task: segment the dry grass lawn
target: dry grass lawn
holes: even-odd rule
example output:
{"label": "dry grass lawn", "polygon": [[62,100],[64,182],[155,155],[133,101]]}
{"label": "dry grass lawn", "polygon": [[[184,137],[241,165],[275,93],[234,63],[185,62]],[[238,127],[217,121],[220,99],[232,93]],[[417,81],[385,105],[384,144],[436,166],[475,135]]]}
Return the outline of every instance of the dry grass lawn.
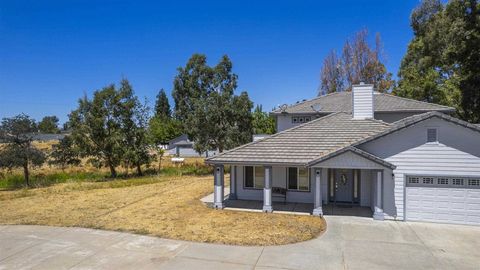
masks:
{"label": "dry grass lawn", "polygon": [[218,211],[206,207],[199,199],[213,191],[212,177],[185,176],[181,177],[156,176],[125,180],[119,180],[104,182],[84,182],[60,184],[45,188],[11,191],[0,191],[0,224],[33,224],[57,226],[73,226],[133,232],[167,238],[206,242],[245,245],[271,245],[292,243],[307,240],[318,236],[326,227],[325,221],[319,217],[239,212],[235,211]]}

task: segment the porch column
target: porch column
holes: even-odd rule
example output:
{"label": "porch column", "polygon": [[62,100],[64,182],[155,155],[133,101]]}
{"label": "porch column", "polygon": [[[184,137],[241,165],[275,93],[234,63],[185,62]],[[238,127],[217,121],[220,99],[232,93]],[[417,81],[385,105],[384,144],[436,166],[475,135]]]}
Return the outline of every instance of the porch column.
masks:
{"label": "porch column", "polygon": [[264,190],[263,211],[263,212],[267,212],[269,213],[273,211],[272,204],[272,167],[270,166],[265,166]]}
{"label": "porch column", "polygon": [[375,204],[373,218],[376,220],[384,220],[383,205],[382,195],[383,191],[383,170],[381,170],[376,172],[376,185]]}
{"label": "porch column", "polygon": [[223,209],[224,207],[223,198],[224,200],[224,166],[222,165],[217,165],[215,166],[214,175],[214,203],[213,207],[216,209]]}
{"label": "porch column", "polygon": [[314,189],[315,187],[314,194],[314,206],[313,215],[318,216],[323,216],[322,206],[321,187],[321,169],[315,169],[315,184]]}
{"label": "porch column", "polygon": [[236,176],[237,166],[232,165],[230,168],[230,192],[229,199],[234,200],[238,199],[237,198],[236,186],[237,182]]}

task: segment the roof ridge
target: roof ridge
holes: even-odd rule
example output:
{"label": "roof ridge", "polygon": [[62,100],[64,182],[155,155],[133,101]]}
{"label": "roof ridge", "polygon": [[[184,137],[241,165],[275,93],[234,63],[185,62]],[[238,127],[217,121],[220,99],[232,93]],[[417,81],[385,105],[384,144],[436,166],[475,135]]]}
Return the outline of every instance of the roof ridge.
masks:
{"label": "roof ridge", "polygon": [[[350,91],[341,91],[339,92],[334,92],[326,94],[321,96],[317,96],[313,98],[304,100],[300,102],[289,105],[288,106],[287,108],[289,108],[297,106],[307,102],[313,101],[321,98],[333,95],[344,93]],[[273,111],[271,112],[276,112],[280,110],[282,108],[279,108]]]}
{"label": "roof ridge", "polygon": [[344,112],[335,112],[337,113],[332,113],[322,117],[313,120],[309,122],[298,125],[293,127],[274,134],[268,137],[242,145],[232,149],[223,152],[211,157],[205,159],[205,161],[208,161],[214,158],[217,158],[222,156],[233,151],[252,145],[265,141],[278,136],[278,135],[283,134],[292,130],[294,130],[304,126],[312,124],[324,119],[329,118],[335,115],[342,114],[348,114]]}

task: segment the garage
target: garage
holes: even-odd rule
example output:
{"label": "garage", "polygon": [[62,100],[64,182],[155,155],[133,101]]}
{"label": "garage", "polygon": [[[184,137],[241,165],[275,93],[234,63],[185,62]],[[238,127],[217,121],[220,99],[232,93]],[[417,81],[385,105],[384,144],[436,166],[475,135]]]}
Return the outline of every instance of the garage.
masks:
{"label": "garage", "polygon": [[406,208],[405,212],[407,221],[421,221],[447,223],[462,224],[480,225],[480,177],[422,176],[407,176],[406,191]]}

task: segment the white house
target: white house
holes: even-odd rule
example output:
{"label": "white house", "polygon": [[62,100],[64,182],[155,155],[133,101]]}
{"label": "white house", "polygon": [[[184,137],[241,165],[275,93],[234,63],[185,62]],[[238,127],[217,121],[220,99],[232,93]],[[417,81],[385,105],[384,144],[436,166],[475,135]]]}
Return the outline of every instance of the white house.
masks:
{"label": "white house", "polygon": [[480,127],[447,115],[453,112],[452,108],[374,92],[373,85],[354,85],[352,92],[336,93],[282,108],[274,112],[277,117],[278,133],[264,139],[247,144],[207,159],[207,163],[215,165],[215,208],[223,208],[223,165],[231,165],[231,176],[230,199],[263,201],[263,211],[268,212],[275,210],[276,201],[313,203],[313,215],[322,215],[324,205],[340,204],[371,208],[373,219],[409,220],[468,224],[480,224]]}

